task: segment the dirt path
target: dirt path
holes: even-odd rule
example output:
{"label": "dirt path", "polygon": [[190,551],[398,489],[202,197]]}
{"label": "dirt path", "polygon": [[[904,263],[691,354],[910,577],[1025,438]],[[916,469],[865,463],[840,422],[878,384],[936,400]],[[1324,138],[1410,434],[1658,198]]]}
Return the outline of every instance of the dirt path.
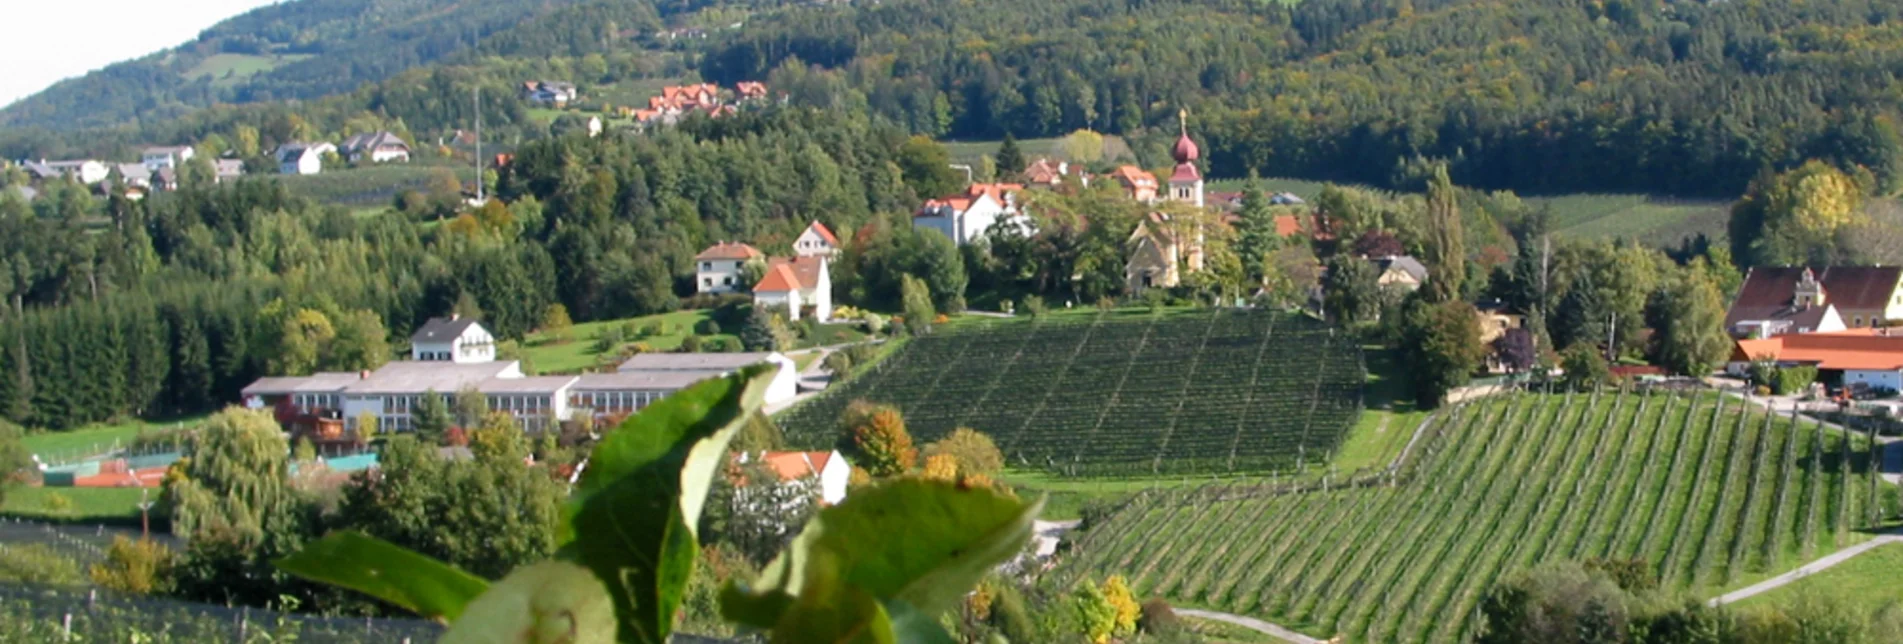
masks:
{"label": "dirt path", "polygon": [[1174,611],[1180,616],[1219,621],[1246,628],[1289,642],[1300,644],[1324,644],[1322,640],[1258,619],[1225,613],[1185,608],[1179,608]]}
{"label": "dirt path", "polygon": [[1737,602],[1802,579],[1812,574],[1825,570],[1882,545],[1903,541],[1903,535],[1889,533],[1838,551],[1788,572],[1748,587],[1710,600],[1709,605],[1714,606]]}

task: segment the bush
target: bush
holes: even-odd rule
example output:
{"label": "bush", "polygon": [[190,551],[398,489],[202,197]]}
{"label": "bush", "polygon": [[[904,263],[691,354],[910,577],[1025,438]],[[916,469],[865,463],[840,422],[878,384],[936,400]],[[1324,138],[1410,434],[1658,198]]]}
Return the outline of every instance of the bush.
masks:
{"label": "bush", "polygon": [[625,339],[622,328],[614,325],[609,325],[597,330],[592,347],[594,353],[609,353],[615,350]]}
{"label": "bush", "polygon": [[1041,317],[1047,309],[1044,300],[1040,296],[1032,295],[1025,298],[1024,303],[1024,307],[1031,317],[1035,319]]}
{"label": "bush", "polygon": [[843,351],[829,354],[822,362],[823,367],[832,373],[836,382],[850,376],[854,365],[851,355]]}
{"label": "bush", "polygon": [[1038,642],[1038,628],[1026,605],[1026,601],[1021,592],[1013,583],[1003,583],[998,585],[991,607],[989,623],[1011,642]]}
{"label": "bush", "polygon": [[721,331],[721,325],[713,319],[709,318],[697,322],[694,326],[694,333],[701,336],[710,336],[719,334]]}
{"label": "bush", "polygon": [[1181,618],[1177,616],[1172,607],[1167,601],[1161,598],[1153,598],[1142,603],[1139,629],[1146,634],[1166,636],[1180,632],[1183,626]]}
{"label": "bush", "polygon": [[95,584],[118,592],[138,595],[163,594],[170,591],[172,584],[172,569],[176,562],[175,554],[163,544],[145,539],[135,541],[123,535],[116,536],[107,552],[106,562],[92,564],[89,576]]}
{"label": "bush", "polygon": [[697,335],[691,335],[683,338],[679,348],[679,352],[688,353],[698,352],[702,350],[703,338]]}

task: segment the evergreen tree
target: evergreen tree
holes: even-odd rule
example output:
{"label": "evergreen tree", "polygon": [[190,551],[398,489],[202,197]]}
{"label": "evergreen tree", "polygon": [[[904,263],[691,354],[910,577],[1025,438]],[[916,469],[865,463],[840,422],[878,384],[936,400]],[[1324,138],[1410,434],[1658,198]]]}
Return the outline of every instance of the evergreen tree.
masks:
{"label": "evergreen tree", "polygon": [[1277,233],[1274,214],[1259,179],[1252,170],[1250,180],[1243,193],[1238,222],[1239,235],[1235,244],[1235,250],[1249,279],[1256,284],[1262,283],[1266,275],[1268,258],[1281,246],[1282,240]]}
{"label": "evergreen tree", "polygon": [[412,412],[413,426],[419,441],[429,445],[441,445],[449,428],[453,423],[447,404],[441,395],[431,389],[419,397]]}
{"label": "evergreen tree", "polygon": [[995,158],[995,164],[999,171],[1001,177],[1016,177],[1026,169],[1029,162],[1023,154],[1015,136],[1007,132],[1004,136]]}

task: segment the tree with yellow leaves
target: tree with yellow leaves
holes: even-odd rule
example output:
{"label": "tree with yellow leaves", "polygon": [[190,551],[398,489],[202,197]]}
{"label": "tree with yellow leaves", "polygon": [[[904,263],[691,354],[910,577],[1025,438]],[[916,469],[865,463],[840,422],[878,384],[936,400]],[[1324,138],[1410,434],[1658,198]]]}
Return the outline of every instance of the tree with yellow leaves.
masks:
{"label": "tree with yellow leaves", "polygon": [[1789,265],[1833,262],[1838,233],[1862,222],[1864,200],[1867,190],[1848,174],[1821,161],[1813,160],[1793,170],[1754,181],[1744,198],[1733,207],[1729,227],[1734,256],[1740,258],[1744,265]]}
{"label": "tree with yellow leaves", "polygon": [[1127,636],[1135,633],[1138,619],[1141,613],[1141,606],[1122,575],[1113,575],[1103,582],[1102,595],[1114,610],[1114,625],[1113,634],[1120,636]]}

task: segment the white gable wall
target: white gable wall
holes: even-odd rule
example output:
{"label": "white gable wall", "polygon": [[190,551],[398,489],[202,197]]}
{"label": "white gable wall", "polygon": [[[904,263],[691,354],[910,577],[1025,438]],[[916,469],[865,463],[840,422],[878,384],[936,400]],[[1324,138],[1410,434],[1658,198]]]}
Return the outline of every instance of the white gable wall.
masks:
{"label": "white gable wall", "polygon": [[745,260],[697,260],[696,284],[698,293],[716,294],[733,292],[751,286],[741,284],[742,279],[741,270]]}
{"label": "white gable wall", "polygon": [[819,484],[821,500],[827,505],[836,505],[844,500],[847,495],[847,489],[850,479],[851,467],[838,452],[834,451],[828,456],[826,466],[819,472]]}

